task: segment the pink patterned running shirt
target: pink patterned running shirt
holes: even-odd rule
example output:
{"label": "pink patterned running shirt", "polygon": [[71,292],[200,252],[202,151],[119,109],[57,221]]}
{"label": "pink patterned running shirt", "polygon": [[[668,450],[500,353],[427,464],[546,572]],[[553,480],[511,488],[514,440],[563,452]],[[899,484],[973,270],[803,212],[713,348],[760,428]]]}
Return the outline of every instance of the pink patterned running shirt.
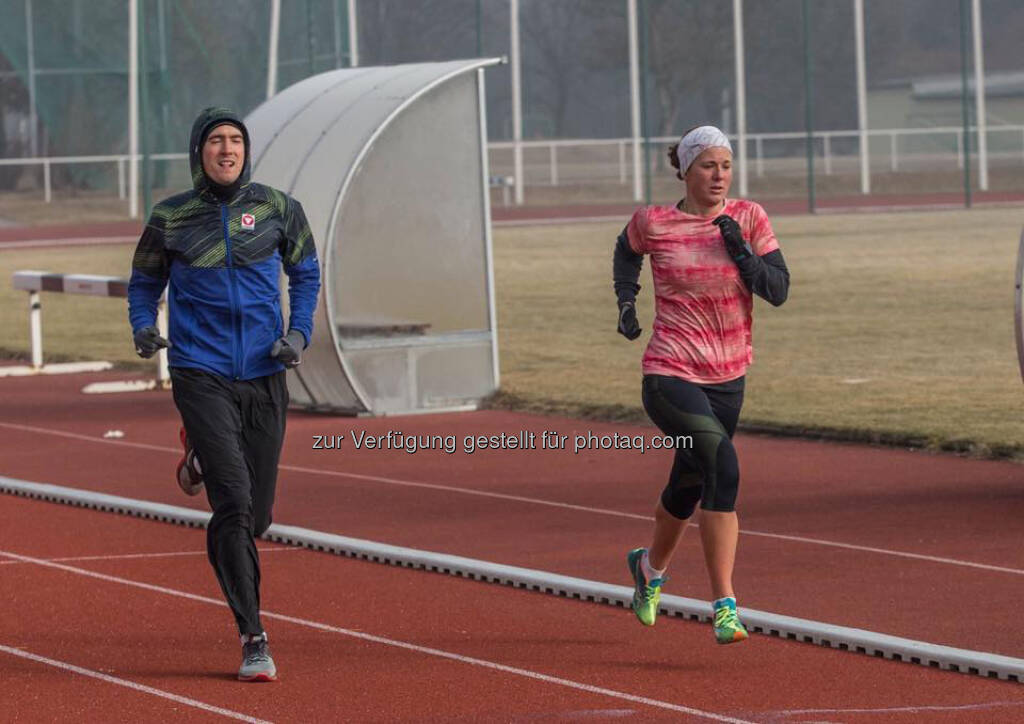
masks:
{"label": "pink patterned running shirt", "polygon": [[[715,384],[735,379],[743,375],[753,359],[751,341],[753,299],[725,247],[719,229],[710,222],[716,217],[703,217],[682,212],[674,206],[652,206],[638,209],[626,227],[629,243],[634,252],[650,256],[656,306],[653,333],[643,358],[643,373],[673,376],[700,384]],[[726,200],[723,212],[737,221],[755,254],[762,256],[780,248],[766,213],[758,203],[745,200]]]}

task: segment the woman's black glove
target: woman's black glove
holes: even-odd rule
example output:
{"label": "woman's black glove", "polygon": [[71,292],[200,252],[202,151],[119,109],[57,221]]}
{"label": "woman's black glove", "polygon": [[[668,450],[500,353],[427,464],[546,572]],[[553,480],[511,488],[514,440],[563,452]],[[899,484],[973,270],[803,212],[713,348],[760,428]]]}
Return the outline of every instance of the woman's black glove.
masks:
{"label": "woman's black glove", "polygon": [[718,227],[726,246],[727,251],[732,259],[738,262],[753,255],[751,248],[743,238],[741,229],[738,223],[730,216],[724,214],[715,218],[711,223]]}
{"label": "woman's black glove", "polygon": [[635,301],[619,301],[619,314],[617,331],[629,340],[633,340],[640,336],[642,330],[639,325],[636,315]]}

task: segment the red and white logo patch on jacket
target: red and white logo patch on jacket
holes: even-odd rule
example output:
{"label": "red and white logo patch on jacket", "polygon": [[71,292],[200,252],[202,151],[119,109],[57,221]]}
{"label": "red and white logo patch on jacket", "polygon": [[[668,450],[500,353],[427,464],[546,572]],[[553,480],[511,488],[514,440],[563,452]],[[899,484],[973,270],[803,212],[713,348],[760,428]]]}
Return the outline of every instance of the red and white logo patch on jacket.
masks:
{"label": "red and white logo patch on jacket", "polygon": [[241,226],[242,230],[254,231],[255,227],[255,216],[249,213],[244,213],[241,217]]}

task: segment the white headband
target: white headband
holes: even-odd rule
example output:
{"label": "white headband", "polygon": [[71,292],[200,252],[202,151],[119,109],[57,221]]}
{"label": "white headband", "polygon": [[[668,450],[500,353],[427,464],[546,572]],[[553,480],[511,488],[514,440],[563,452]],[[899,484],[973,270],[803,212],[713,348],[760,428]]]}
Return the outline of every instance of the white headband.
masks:
{"label": "white headband", "polygon": [[700,126],[687,133],[680,141],[677,147],[676,153],[681,173],[685,173],[694,160],[705,150],[715,147],[723,147],[732,152],[732,148],[726,135],[715,126]]}

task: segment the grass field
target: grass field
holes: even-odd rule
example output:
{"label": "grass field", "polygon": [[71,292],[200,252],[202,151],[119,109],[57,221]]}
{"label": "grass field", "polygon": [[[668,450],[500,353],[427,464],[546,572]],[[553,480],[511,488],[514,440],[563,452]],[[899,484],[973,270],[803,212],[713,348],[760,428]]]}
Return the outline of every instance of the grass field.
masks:
{"label": "grass field", "polygon": [[[779,218],[774,223],[793,276],[789,302],[777,309],[758,301],[755,311],[755,363],[750,369],[742,424],[751,427],[971,452],[977,455],[1024,458],[1024,398],[1013,336],[1014,272],[1021,223],[1019,209]],[[653,313],[652,289],[646,264],[638,303],[645,334],[632,344],[614,332],[616,313],[610,278],[611,248],[621,224],[501,228],[494,233],[502,391],[495,403],[536,410],[619,419],[644,419],[639,400],[640,360]],[[44,294],[44,346],[48,355],[135,363],[122,300]],[[27,295],[10,289],[10,274],[21,268],[127,275],[132,248],[124,246],[0,252],[0,326],[5,350],[24,353],[28,348]]]}
{"label": "grass field", "polygon": [[[777,309],[757,300],[754,330],[755,364],[750,368],[743,424],[797,432],[827,432],[854,439],[888,441],[1000,456],[1024,454],[1024,398],[1013,337],[1014,271],[1021,222],[1018,210],[978,210],[916,214],[781,217],[774,224],[791,270],[792,284],[788,303]],[[621,224],[534,228],[504,231],[497,236],[496,267],[504,392],[531,407],[611,416],[640,417],[640,360],[654,310],[649,270],[645,264],[639,307],[645,334],[632,344],[614,332],[616,313],[610,278],[611,246]]]}
{"label": "grass field", "polygon": [[[82,359],[99,359],[130,364],[145,364],[135,356],[127,319],[127,301],[123,299],[43,293],[41,297],[43,312],[43,349],[46,362]],[[89,247],[21,250],[0,252],[0,351],[6,357],[19,356],[27,359],[30,347],[28,293],[12,289],[12,273],[17,270],[36,270],[60,273],[101,274],[128,277],[133,246],[124,244]],[[145,363],[147,368],[155,369],[155,363]]]}

